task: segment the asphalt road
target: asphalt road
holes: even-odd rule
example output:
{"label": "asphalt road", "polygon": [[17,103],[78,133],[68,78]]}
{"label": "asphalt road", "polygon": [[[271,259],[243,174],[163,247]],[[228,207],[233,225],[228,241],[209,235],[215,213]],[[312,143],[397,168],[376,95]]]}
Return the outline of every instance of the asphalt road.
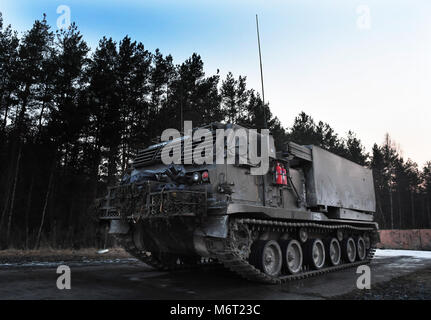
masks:
{"label": "asphalt road", "polygon": [[[121,259],[109,261],[89,261],[11,264],[0,264],[0,299],[327,299],[347,294],[356,289],[356,283],[358,276],[355,268],[348,269],[316,277],[280,285],[264,285],[248,282],[239,278],[234,274],[220,267],[215,267],[199,270],[172,272],[159,272],[133,259]],[[395,256],[377,255],[371,265],[371,285],[388,283],[395,278],[431,267],[431,257],[406,256],[401,253]],[[71,290],[58,290],[56,284],[58,275],[56,271],[59,264],[69,265],[71,272]]]}

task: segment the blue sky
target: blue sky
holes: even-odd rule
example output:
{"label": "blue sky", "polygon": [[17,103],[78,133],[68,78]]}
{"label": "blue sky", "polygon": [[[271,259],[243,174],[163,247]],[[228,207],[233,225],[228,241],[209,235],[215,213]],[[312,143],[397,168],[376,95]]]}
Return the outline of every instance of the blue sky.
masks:
{"label": "blue sky", "polygon": [[[410,157],[421,165],[427,160],[431,160],[430,126],[431,116],[431,89],[431,2],[427,0],[396,1],[376,0],[353,1],[349,0],[287,0],[283,1],[203,0],[125,0],[121,1],[47,0],[0,0],[0,8],[5,21],[22,33],[45,12],[51,25],[55,28],[58,15],[55,11],[60,4],[70,6],[72,21],[76,21],[90,47],[95,48],[99,39],[105,35],[118,40],[127,35],[141,42],[151,51],[159,47],[164,54],[171,53],[178,64],[195,52],[202,56],[207,74],[214,74],[218,68],[223,76],[230,70],[236,75],[247,75],[249,87],[260,90],[258,57],[255,26],[255,13],[259,15],[265,84],[265,96],[274,112],[285,126],[290,126],[295,116],[303,110],[318,120],[329,122],[342,136],[350,129],[357,133],[369,151],[374,142],[381,143],[387,131],[400,146],[406,159]],[[364,13],[356,11],[365,6],[369,11],[369,28],[359,28],[358,21]]]}

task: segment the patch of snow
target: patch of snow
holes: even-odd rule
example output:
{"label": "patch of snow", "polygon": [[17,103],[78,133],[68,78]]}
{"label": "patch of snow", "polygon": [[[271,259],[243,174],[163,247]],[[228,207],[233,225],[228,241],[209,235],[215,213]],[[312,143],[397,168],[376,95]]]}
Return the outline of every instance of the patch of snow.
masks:
{"label": "patch of snow", "polygon": [[380,257],[397,257],[404,256],[417,258],[422,259],[431,259],[431,251],[425,251],[405,250],[385,249],[377,249],[374,256],[377,258]]}

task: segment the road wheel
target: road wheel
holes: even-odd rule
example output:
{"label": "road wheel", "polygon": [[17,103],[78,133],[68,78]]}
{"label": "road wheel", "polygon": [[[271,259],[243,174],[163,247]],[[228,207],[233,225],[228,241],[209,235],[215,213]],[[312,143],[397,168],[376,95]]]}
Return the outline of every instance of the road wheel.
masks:
{"label": "road wheel", "polygon": [[351,237],[349,237],[342,241],[342,253],[343,259],[349,263],[353,263],[355,261],[356,257],[356,245],[354,239]]}
{"label": "road wheel", "polygon": [[339,265],[341,260],[341,247],[339,242],[337,238],[333,238],[329,240],[328,241],[326,247],[326,251],[328,263],[333,266]]}
{"label": "road wheel", "polygon": [[366,256],[366,245],[365,241],[363,237],[359,236],[357,239],[356,243],[357,249],[357,260],[361,261],[365,260]]}
{"label": "road wheel", "polygon": [[253,243],[251,250],[250,262],[259,269],[266,274],[270,276],[275,276],[279,275],[281,270],[282,264],[282,253],[281,249],[279,245],[276,241],[272,240],[258,240]]}
{"label": "road wheel", "polygon": [[311,239],[307,241],[306,246],[306,251],[305,256],[307,260],[307,262],[313,269],[318,270],[322,268],[324,266],[325,262],[325,247],[321,239]]}
{"label": "road wheel", "polygon": [[296,274],[302,271],[303,254],[300,242],[294,239],[286,241],[281,241],[280,243],[283,256],[283,260],[284,268],[289,274]]}

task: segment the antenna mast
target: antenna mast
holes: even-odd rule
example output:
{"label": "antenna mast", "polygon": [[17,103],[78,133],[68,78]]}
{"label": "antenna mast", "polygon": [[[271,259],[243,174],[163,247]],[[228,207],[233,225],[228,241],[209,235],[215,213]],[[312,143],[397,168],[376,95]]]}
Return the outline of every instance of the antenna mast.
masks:
{"label": "antenna mast", "polygon": [[[259,53],[260,69],[261,78],[262,94],[262,106],[264,121],[264,129],[267,129],[267,123],[265,107],[264,91],[263,72],[262,66],[261,49],[260,44],[259,29],[258,20],[258,16],[256,13],[256,24],[257,36]],[[265,179],[265,175],[262,175],[262,198],[263,206],[266,206],[266,194]]]}
{"label": "antenna mast", "polygon": [[260,69],[261,78],[262,98],[262,105],[264,120],[264,128],[267,129],[267,121],[265,107],[264,87],[263,76],[262,62],[261,53],[260,39],[259,32],[258,16],[256,13],[256,24],[257,36],[259,53]]}

